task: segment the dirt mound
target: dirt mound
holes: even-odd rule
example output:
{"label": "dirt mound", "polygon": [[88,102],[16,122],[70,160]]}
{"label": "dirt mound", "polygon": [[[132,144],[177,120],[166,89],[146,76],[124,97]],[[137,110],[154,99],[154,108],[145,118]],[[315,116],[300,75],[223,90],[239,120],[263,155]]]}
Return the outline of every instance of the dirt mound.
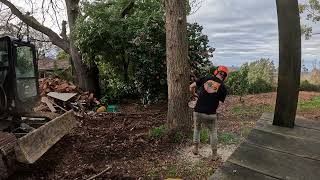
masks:
{"label": "dirt mound", "polygon": [[166,116],[165,111],[159,112],[160,111],[145,110],[148,112],[120,113],[105,113],[98,115],[90,116],[80,119],[81,126],[77,128],[70,134],[65,137],[52,148],[38,161],[32,165],[21,165],[16,173],[9,179],[85,179],[104,170],[107,166],[111,166],[110,170],[102,175],[100,179],[111,179],[136,178],[145,175],[147,167],[152,167],[156,161],[160,161],[168,156],[174,147],[174,144],[165,139],[161,140],[153,140],[148,137],[148,133],[151,128],[159,126],[165,123]]}

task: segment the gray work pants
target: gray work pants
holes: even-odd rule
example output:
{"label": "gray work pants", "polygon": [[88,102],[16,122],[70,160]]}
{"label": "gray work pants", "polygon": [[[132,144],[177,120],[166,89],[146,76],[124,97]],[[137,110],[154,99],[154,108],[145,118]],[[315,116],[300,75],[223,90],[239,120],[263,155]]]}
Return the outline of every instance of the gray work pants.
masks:
{"label": "gray work pants", "polygon": [[218,119],[216,114],[207,115],[202,113],[195,112],[193,113],[194,125],[194,134],[193,139],[194,143],[200,143],[200,137],[201,125],[205,126],[204,127],[209,129],[210,140],[210,144],[213,152],[215,153],[217,150],[218,139],[217,134],[217,127],[216,123],[217,119]]}

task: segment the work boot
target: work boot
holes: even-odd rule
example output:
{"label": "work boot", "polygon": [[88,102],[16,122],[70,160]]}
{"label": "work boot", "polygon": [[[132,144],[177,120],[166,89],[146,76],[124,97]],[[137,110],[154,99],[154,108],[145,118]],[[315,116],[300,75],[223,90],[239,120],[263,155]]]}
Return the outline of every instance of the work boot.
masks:
{"label": "work boot", "polygon": [[195,143],[193,147],[193,150],[192,151],[194,155],[198,155],[199,153],[199,143]]}
{"label": "work boot", "polygon": [[211,159],[214,161],[218,160],[219,158],[217,151],[217,149],[212,149],[212,152]]}

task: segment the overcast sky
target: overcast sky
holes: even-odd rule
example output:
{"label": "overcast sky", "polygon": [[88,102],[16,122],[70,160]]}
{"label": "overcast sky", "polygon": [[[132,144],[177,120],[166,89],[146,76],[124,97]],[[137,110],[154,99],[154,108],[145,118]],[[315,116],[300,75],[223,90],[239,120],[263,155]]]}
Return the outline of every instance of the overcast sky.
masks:
{"label": "overcast sky", "polygon": [[[216,51],[214,55],[213,62],[217,64],[224,64],[229,66],[233,65],[238,66],[246,62],[256,60],[263,57],[272,59],[278,65],[278,32],[276,6],[275,0],[203,0],[201,7],[196,13],[188,17],[188,22],[197,22],[204,27],[204,33],[208,35],[211,46],[216,48]],[[310,40],[305,41],[303,37],[302,50],[302,57],[308,68],[312,67],[312,62],[316,59],[320,59],[320,53],[319,49],[320,41],[320,35],[316,35]],[[314,26],[314,31],[320,32],[320,23]],[[303,19],[301,23],[305,23]]]}

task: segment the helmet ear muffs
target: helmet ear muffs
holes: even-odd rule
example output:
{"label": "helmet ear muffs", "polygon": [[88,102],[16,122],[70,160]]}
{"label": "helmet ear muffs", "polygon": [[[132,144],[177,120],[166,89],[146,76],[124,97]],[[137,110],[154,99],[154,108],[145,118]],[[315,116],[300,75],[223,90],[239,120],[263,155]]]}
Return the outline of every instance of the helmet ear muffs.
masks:
{"label": "helmet ear muffs", "polygon": [[224,82],[227,81],[228,77],[228,75],[224,78]]}
{"label": "helmet ear muffs", "polygon": [[214,73],[212,74],[217,75],[218,73],[219,65],[214,71]]}
{"label": "helmet ear muffs", "polygon": [[214,73],[214,75],[217,75],[218,74],[218,70],[215,70]]}

